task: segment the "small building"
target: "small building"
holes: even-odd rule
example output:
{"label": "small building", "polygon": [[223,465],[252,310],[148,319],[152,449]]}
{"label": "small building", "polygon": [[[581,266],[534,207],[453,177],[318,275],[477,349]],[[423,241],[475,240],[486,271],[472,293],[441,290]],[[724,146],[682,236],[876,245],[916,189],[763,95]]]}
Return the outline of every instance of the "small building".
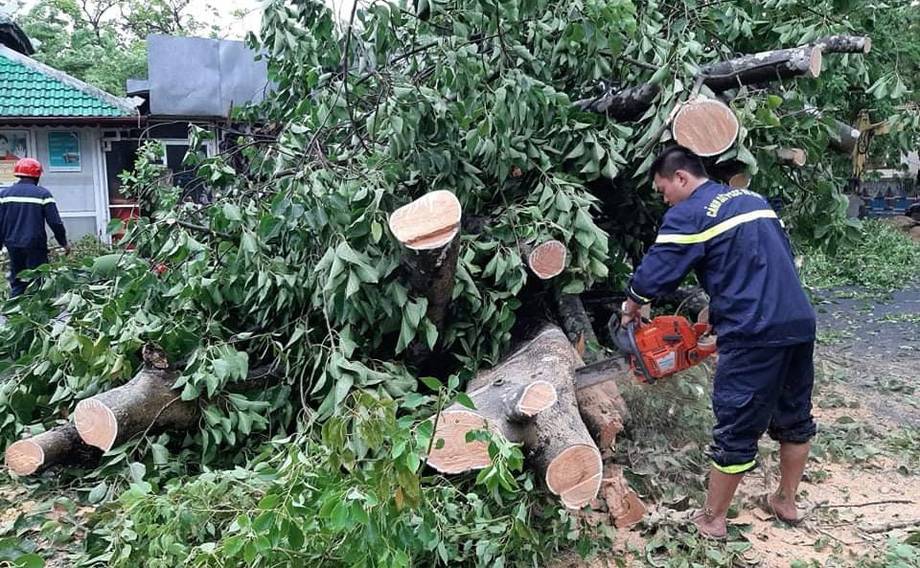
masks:
{"label": "small building", "polygon": [[43,164],[45,172],[41,183],[52,191],[71,240],[76,240],[86,235],[104,236],[110,215],[106,157],[102,134],[106,128],[136,126],[140,121],[139,99],[117,97],[43,64],[0,43],[0,187],[5,187],[16,181],[12,173],[14,164],[21,157],[35,157]]}
{"label": "small building", "polygon": [[204,145],[205,154],[213,155],[237,125],[231,122],[233,108],[261,101],[270,86],[266,65],[243,42],[153,35],[147,38],[149,78],[128,81],[128,97],[117,97],[52,68],[0,43],[0,188],[14,182],[13,166],[20,157],[35,157],[46,167],[42,182],[54,195],[72,241],[91,234],[108,241],[106,230],[111,218],[130,219],[139,215],[138,203],[122,194],[119,174],[133,167],[139,147],[148,140],[163,144],[162,167],[171,184],[199,193],[200,182],[181,164],[189,146],[188,132],[190,123],[208,130],[215,136]]}

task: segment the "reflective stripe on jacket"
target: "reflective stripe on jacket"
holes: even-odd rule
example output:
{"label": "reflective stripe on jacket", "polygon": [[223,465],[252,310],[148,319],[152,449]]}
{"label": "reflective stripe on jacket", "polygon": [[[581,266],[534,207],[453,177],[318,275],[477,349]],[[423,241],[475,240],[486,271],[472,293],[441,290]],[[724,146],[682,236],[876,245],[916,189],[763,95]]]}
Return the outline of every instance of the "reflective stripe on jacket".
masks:
{"label": "reflective stripe on jacket", "polygon": [[9,247],[47,249],[47,234],[45,228],[46,223],[51,229],[58,243],[62,246],[67,245],[66,232],[54,199],[49,191],[28,179],[24,179],[0,192],[0,246],[5,245]]}
{"label": "reflective stripe on jacket", "polygon": [[688,199],[669,209],[665,215],[655,243],[649,250],[631,279],[627,293],[637,302],[646,303],[657,297],[674,291],[689,272],[694,270],[700,283],[710,297],[710,320],[718,335],[720,348],[792,345],[815,340],[815,313],[801,285],[788,238],[776,214],[764,198],[753,191],[731,188],[708,180],[693,192]]}

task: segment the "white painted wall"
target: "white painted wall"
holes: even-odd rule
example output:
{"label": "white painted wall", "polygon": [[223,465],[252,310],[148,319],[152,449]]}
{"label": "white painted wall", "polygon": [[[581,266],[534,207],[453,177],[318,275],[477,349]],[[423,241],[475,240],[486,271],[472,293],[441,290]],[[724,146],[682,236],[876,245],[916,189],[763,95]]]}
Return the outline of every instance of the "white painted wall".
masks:
{"label": "white painted wall", "polygon": [[[104,219],[107,215],[107,197],[100,197],[105,195],[105,183],[99,129],[91,127],[32,127],[31,130],[35,157],[44,165],[45,171],[40,184],[50,190],[55,199],[68,233],[68,239],[74,242],[87,235],[101,236],[105,229]],[[49,165],[48,132],[55,131],[77,131],[80,135],[81,169],[77,172],[60,172],[50,171]]]}

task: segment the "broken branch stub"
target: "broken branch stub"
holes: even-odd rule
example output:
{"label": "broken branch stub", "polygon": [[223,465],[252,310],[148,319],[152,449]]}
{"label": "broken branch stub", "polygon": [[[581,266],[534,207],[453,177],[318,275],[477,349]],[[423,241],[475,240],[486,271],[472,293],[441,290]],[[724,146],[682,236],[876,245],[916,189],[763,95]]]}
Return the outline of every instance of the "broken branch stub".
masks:
{"label": "broken branch stub", "polygon": [[393,212],[388,221],[391,232],[404,247],[402,261],[410,290],[415,294],[424,295],[428,300],[427,316],[438,329],[443,325],[451,295],[459,250],[459,237],[462,212],[461,204],[454,194],[446,190],[437,190],[426,194]]}
{"label": "broken branch stub", "polygon": [[807,78],[816,78],[820,75],[822,67],[822,46],[816,45],[776,50],[745,55],[729,60],[717,62],[703,67],[699,74],[705,85],[716,93],[746,85],[771,82],[776,80],[803,76]]}

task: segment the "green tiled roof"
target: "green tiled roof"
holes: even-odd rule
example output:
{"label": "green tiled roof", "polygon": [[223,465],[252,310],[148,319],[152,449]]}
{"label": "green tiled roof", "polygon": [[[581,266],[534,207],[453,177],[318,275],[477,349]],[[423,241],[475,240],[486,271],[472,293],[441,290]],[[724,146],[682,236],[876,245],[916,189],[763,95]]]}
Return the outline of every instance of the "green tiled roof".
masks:
{"label": "green tiled roof", "polygon": [[130,102],[116,97],[4,47],[0,45],[0,118],[9,117],[117,117],[133,115]]}

